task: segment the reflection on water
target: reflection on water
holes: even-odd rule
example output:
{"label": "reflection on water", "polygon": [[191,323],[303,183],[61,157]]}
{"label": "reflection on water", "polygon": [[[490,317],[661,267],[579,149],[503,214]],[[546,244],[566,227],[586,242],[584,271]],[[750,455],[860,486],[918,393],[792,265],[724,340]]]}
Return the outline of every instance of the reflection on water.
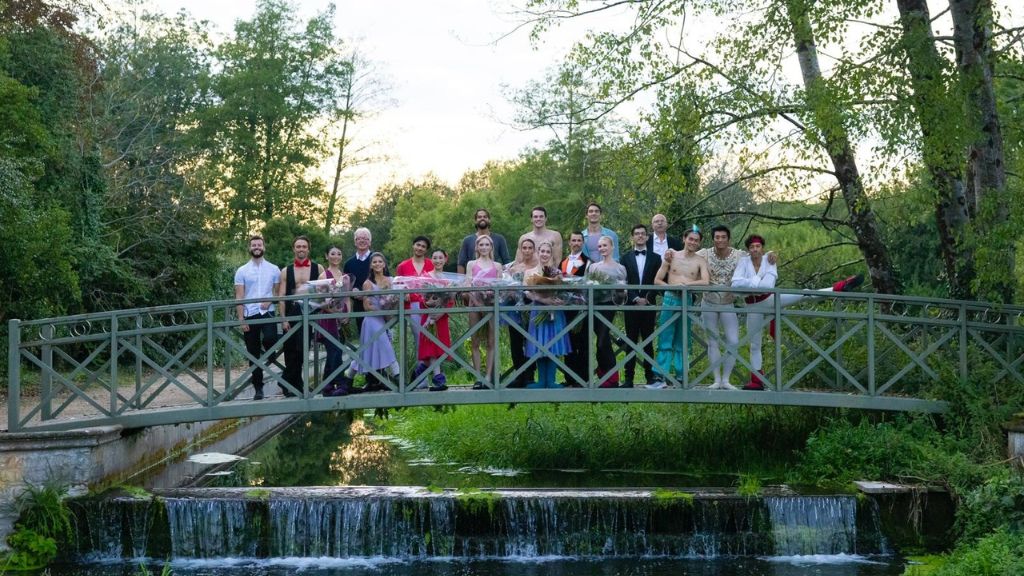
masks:
{"label": "reflection on water", "polygon": [[540,487],[585,488],[593,487],[732,486],[738,481],[734,475],[698,475],[645,471],[617,470],[590,471],[584,470],[525,470],[484,468],[451,462],[435,462],[424,458],[410,446],[399,439],[377,435],[371,423],[349,412],[311,414],[299,420],[230,468],[231,474],[207,477],[203,485],[217,487],[244,486],[280,487],[307,486],[394,485],[435,486],[461,488],[529,488]]}

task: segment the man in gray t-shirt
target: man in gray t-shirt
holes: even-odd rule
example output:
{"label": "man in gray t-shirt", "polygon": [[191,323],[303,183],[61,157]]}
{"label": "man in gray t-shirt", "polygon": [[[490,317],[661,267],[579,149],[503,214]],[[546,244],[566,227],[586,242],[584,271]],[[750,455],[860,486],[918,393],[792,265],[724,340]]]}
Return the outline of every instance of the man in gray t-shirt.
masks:
{"label": "man in gray t-shirt", "polygon": [[457,270],[459,274],[464,274],[468,262],[476,258],[475,251],[476,240],[479,236],[488,235],[492,238],[493,248],[493,259],[503,265],[511,261],[506,241],[502,235],[492,232],[490,228],[490,214],[485,208],[479,208],[474,215],[476,232],[465,237],[460,248],[457,259]]}

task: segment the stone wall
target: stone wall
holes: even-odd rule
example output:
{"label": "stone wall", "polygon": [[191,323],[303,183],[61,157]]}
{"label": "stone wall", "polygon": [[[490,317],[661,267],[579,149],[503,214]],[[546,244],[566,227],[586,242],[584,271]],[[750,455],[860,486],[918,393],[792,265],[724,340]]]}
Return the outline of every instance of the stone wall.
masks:
{"label": "stone wall", "polygon": [[176,451],[205,436],[218,433],[237,425],[237,420],[153,427],[128,431],[119,426],[98,427],[67,431],[0,433],[0,549],[6,549],[6,539],[17,516],[11,505],[26,484],[39,485],[55,481],[69,487],[71,495],[81,495],[91,490],[99,490],[121,482],[142,468],[157,463]]}

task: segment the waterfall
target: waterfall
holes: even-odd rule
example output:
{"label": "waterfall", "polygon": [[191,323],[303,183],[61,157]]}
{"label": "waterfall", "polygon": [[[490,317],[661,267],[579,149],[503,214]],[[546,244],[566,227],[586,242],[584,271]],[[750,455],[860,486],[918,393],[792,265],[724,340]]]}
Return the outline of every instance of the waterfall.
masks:
{"label": "waterfall", "polygon": [[467,494],[452,492],[436,493],[414,488],[312,488],[308,489],[274,489],[258,496],[234,489],[176,490],[148,502],[114,500],[94,501],[86,510],[84,524],[96,524],[83,544],[83,554],[113,558],[135,556],[187,558],[266,557],[508,558],[513,557],[702,557],[873,553],[885,549],[877,530],[877,514],[858,513],[857,499],[849,496],[777,496],[753,499],[721,494],[659,499],[647,491],[508,490]]}
{"label": "waterfall", "polygon": [[250,501],[243,500],[168,498],[166,502],[167,515],[173,556],[179,558],[256,557],[261,538],[262,518]]}
{"label": "waterfall", "polygon": [[[885,543],[878,530],[876,506],[869,506],[871,522],[864,530],[865,534],[858,534],[857,499],[853,496],[797,496],[793,497],[768,497],[763,500],[768,509],[775,554],[781,556],[850,554],[885,551]],[[874,542],[870,550],[858,550],[869,542]]]}

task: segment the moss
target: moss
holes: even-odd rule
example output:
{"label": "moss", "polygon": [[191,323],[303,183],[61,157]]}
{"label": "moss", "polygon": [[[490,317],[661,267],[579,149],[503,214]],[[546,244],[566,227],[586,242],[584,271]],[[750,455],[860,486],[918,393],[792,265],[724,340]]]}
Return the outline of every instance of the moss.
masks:
{"label": "moss", "polygon": [[263,488],[255,488],[248,490],[244,493],[246,498],[250,499],[266,501],[270,498],[271,494],[270,490]]}
{"label": "moss", "polygon": [[489,516],[493,516],[496,505],[501,499],[500,495],[491,491],[486,492],[474,489],[462,490],[456,495],[456,501],[467,511],[472,514],[478,514],[485,510]]}
{"label": "moss", "polygon": [[943,556],[929,555],[924,556],[913,556],[907,557],[907,564],[902,576],[929,576],[933,574],[946,563],[947,557]]}
{"label": "moss", "polygon": [[149,500],[154,498],[154,495],[141,487],[128,485],[120,485],[115,489],[132,498],[139,500]]}
{"label": "moss", "polygon": [[652,497],[655,503],[662,506],[668,506],[676,503],[692,506],[695,496],[691,493],[666,489],[662,488],[657,488],[652,493]]}

